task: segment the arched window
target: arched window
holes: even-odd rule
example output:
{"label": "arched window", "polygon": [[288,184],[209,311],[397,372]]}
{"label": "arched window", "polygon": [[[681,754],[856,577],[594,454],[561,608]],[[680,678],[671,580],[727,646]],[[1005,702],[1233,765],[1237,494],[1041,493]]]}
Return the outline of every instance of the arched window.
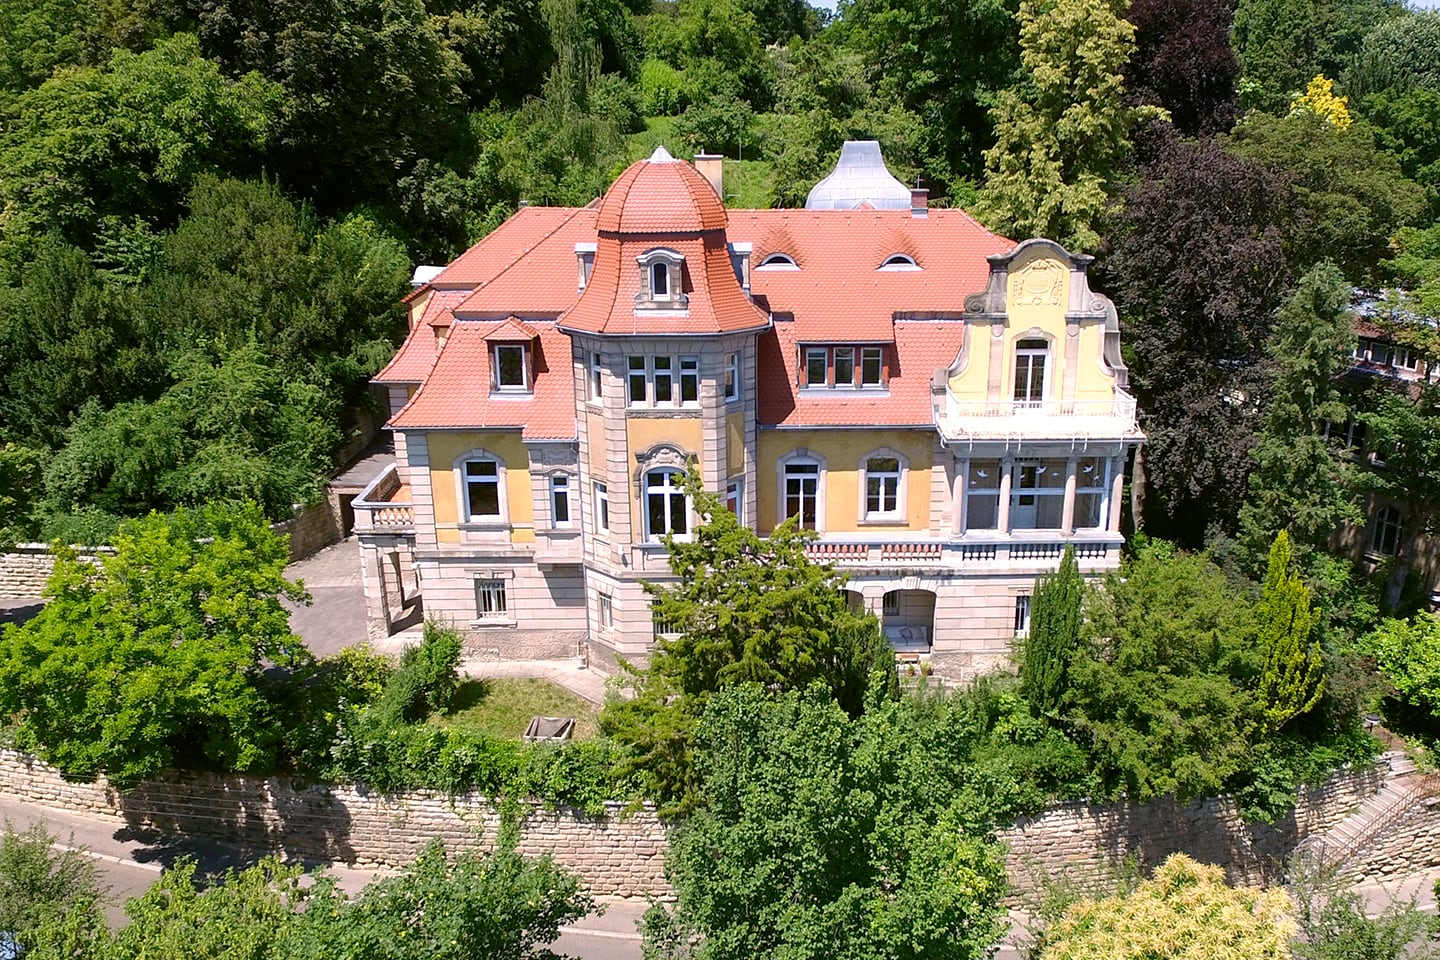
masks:
{"label": "arched window", "polygon": [[905,512],[904,481],[905,459],[895,451],[883,449],[871,453],[861,461],[862,488],[861,519],[872,522],[884,522],[902,520]]}
{"label": "arched window", "polygon": [[768,255],[758,264],[756,269],[799,270],[798,264],[789,254],[776,252]]}
{"label": "arched window", "polygon": [[672,468],[661,468],[647,472],[644,477],[644,493],[646,512],[646,538],[655,542],[668,533],[678,537],[688,535],[690,508],[684,485],[685,474],[683,470]]}
{"label": "arched window", "polygon": [[1044,401],[1047,373],[1047,364],[1049,345],[1045,339],[1020,339],[1016,344],[1014,382],[1014,399],[1017,406],[1037,407]]}
{"label": "arched window", "polygon": [[801,451],[781,461],[779,465],[781,493],[779,518],[782,522],[794,516],[800,529],[823,530],[824,504],[824,465],[818,458],[812,457]]}
{"label": "arched window", "polygon": [[657,300],[669,298],[669,284],[670,278],[669,274],[670,264],[665,261],[658,261],[651,264],[650,269],[652,298]]}
{"label": "arched window", "polygon": [[635,258],[640,270],[639,278],[642,289],[635,294],[635,301],[640,308],[663,309],[683,308],[688,303],[688,296],[683,292],[682,273],[684,255],[670,248],[657,247],[646,251]]}
{"label": "arched window", "polygon": [[878,269],[890,271],[917,270],[921,269],[913,257],[902,253],[895,253],[885,259]]}
{"label": "arched window", "polygon": [[1384,506],[1376,515],[1372,530],[1371,551],[1382,556],[1393,556],[1398,553],[1403,533],[1403,519],[1399,510],[1392,506]]}

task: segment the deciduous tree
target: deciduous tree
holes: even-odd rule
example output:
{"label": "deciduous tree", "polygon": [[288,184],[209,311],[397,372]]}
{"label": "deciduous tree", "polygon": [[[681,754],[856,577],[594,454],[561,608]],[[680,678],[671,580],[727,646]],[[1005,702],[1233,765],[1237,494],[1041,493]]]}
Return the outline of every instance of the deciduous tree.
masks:
{"label": "deciduous tree", "polygon": [[1150,103],[1165,109],[1176,129],[1186,136],[1207,135],[1227,131],[1234,123],[1239,107],[1235,84],[1240,67],[1230,42],[1234,5],[1226,0],[1133,0],[1124,17],[1136,27],[1135,50],[1125,68],[1126,99],[1132,103]]}

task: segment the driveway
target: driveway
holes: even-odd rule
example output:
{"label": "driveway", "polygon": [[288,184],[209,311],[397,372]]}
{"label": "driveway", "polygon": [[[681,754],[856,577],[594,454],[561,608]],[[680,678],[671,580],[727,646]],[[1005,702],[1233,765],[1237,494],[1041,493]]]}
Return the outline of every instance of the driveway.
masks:
{"label": "driveway", "polygon": [[287,567],[285,573],[288,579],[301,581],[313,598],[309,606],[286,605],[291,609],[290,626],[316,657],[329,656],[344,648],[367,640],[367,632],[360,564],[360,551],[358,539],[351,537]]}

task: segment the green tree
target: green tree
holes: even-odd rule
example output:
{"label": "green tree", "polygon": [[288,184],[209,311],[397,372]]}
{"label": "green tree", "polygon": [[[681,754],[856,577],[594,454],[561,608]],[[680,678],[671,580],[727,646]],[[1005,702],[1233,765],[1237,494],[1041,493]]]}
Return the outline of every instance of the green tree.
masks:
{"label": "green tree", "polygon": [[35,538],[38,519],[36,513],[37,503],[40,498],[43,455],[39,450],[8,443],[0,445],[0,519],[0,546]]}
{"label": "green tree", "polygon": [[1134,50],[1135,28],[1120,17],[1120,7],[1112,0],[1022,0],[1019,13],[1021,56],[1028,82],[1001,92],[992,111],[997,141],[986,153],[986,182],[979,211],[997,231],[1018,237],[1045,236],[1075,250],[1096,248],[1099,243],[1099,223],[1110,200],[1114,181],[1128,155],[1131,128],[1140,117],[1155,114],[1154,108],[1134,108],[1124,104],[1122,71]]}
{"label": "green tree", "polygon": [[1038,717],[1058,715],[1067,688],[1070,662],[1079,645],[1084,582],[1079,572],[1073,546],[1067,546],[1056,574],[1037,579],[1031,602],[1030,630],[1021,647],[1020,661],[1021,693]]}
{"label": "green tree", "polygon": [[1183,854],[1174,854],[1153,875],[1129,894],[1095,901],[1083,900],[1072,906],[1049,935],[1041,960],[1288,960],[1292,956],[1291,939],[1296,930],[1289,897],[1280,888],[1260,891],[1230,888],[1220,867],[1198,863]]}
{"label": "green tree", "polygon": [[1440,614],[1421,613],[1411,620],[1388,619],[1362,639],[1361,648],[1373,657],[1408,715],[1398,715],[1393,718],[1432,737],[1440,732]]}
{"label": "green tree", "polygon": [[1365,36],[1357,56],[1344,76],[1346,92],[1358,100],[1373,94],[1393,93],[1402,94],[1417,88],[1440,94],[1440,11],[1415,9],[1382,22]]}
{"label": "green tree", "polygon": [[647,957],[734,960],[750,957],[841,957],[874,960],[985,957],[1003,930],[999,900],[1007,886],[998,848],[986,838],[995,814],[982,777],[943,762],[959,745],[953,731],[911,723],[917,715],[896,701],[852,721],[820,686],[808,693],[770,694],[753,683],[725,689],[710,699],[696,739],[701,802],[698,810],[674,830],[667,868],[678,898],[673,909],[655,908],[646,919]]}
{"label": "green tree", "polygon": [[258,680],[266,664],[292,664],[305,657],[280,599],[303,600],[303,590],[282,577],[289,556],[283,540],[272,532],[254,505],[236,510],[207,509],[168,517],[157,515],[126,525],[116,539],[116,553],[97,568],[62,550],[46,590],[47,606],[25,625],[7,627],[0,644],[0,713],[21,716],[17,740],[74,778],[89,779],[102,772],[123,787],[174,765],[199,765],[226,770],[266,770],[273,764],[280,733]]}
{"label": "green tree", "polygon": [[[1385,470],[1366,471],[1360,478],[1362,489],[1379,497],[1405,504],[1405,523],[1396,554],[1398,561],[1392,573],[1401,579],[1411,563],[1415,562],[1414,543],[1418,536],[1433,531],[1440,513],[1440,390],[1433,384],[1420,385],[1413,393],[1406,387],[1388,384],[1376,384],[1370,397],[1371,409],[1360,417],[1368,428],[1373,448],[1385,464]],[[1391,587],[1389,602],[1394,607],[1399,601],[1398,582]]]}
{"label": "green tree", "polygon": [[1255,613],[1258,647],[1265,657],[1258,693],[1266,732],[1272,733],[1319,703],[1324,687],[1324,660],[1318,641],[1311,640],[1315,625],[1315,614],[1310,602],[1310,591],[1291,569],[1291,548],[1288,533],[1281,529],[1271,548],[1267,572]]}
{"label": "green tree", "polygon": [[103,936],[106,918],[95,862],[82,851],[70,849],[58,850],[52,846],[56,840],[40,822],[17,834],[7,820],[0,834],[0,931],[27,949],[26,956],[40,958],[74,956],[97,937]]}
{"label": "green tree", "polygon": [[1342,423],[1350,416],[1335,386],[1338,375],[1344,371],[1355,340],[1350,305],[1350,289],[1337,269],[1327,261],[1309,271],[1277,314],[1270,343],[1271,403],[1253,454],[1254,467],[1249,477],[1249,494],[1240,512],[1241,539],[1256,562],[1279,532],[1287,531],[1301,550],[1324,550],[1335,529],[1360,518],[1355,495],[1353,452],[1334,449],[1321,435],[1322,420]]}
{"label": "green tree", "polygon": [[1241,93],[1244,106],[1281,114],[1291,98],[1302,92],[1312,77],[1321,73],[1331,77],[1341,76],[1358,54],[1365,36],[1384,22],[1404,15],[1404,5],[1394,0],[1239,0],[1235,7],[1234,46],[1242,67]]}
{"label": "green tree", "polygon": [[689,541],[668,541],[674,585],[647,584],[655,620],[675,635],[658,639],[647,670],[630,674],[635,697],[609,701],[601,717],[602,728],[617,740],[636,748],[625,770],[647,781],[649,795],[684,806],[691,800],[690,739],[707,698],[716,691],[740,683],[757,682],[778,690],[806,689],[813,683],[824,684],[847,713],[860,714],[874,673],[893,670],[891,655],[873,615],[853,613],[840,588],[844,579],[831,568],[811,561],[805,552],[814,535],[785,523],[763,539],[746,527],[692,474],[689,485],[696,512],[703,520]]}

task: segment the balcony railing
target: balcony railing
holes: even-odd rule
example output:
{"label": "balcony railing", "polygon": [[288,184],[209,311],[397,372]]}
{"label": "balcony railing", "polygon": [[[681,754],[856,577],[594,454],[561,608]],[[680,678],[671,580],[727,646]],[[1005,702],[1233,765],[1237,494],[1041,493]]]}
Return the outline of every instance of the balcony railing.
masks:
{"label": "balcony railing", "polygon": [[414,533],[413,506],[410,500],[410,489],[401,481],[396,465],[390,464],[351,502],[355,513],[355,529],[359,532],[398,534]]}
{"label": "balcony railing", "polygon": [[937,405],[937,425],[947,437],[1065,436],[1080,434],[1125,437],[1136,433],[1136,399],[1117,389],[1112,398],[1103,400],[1049,401],[958,401],[948,394]]}
{"label": "balcony railing", "polygon": [[1073,546],[1079,561],[1118,563],[1121,540],[1115,537],[1111,539],[1070,538],[1042,539],[1010,539],[974,542],[958,541],[879,541],[825,540],[809,544],[806,555],[812,560],[842,567],[879,567],[952,568],[982,565],[1000,567],[1012,564],[1032,566],[1037,562],[1059,561],[1067,545]]}

